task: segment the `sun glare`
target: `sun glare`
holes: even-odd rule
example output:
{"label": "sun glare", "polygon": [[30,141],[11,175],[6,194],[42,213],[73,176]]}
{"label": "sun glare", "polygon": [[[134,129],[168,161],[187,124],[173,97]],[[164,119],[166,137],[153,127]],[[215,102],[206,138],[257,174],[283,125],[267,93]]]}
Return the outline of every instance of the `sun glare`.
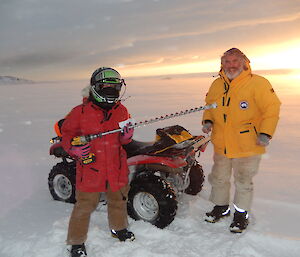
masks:
{"label": "sun glare", "polygon": [[219,60],[212,60],[212,61],[189,63],[170,65],[157,65],[154,67],[140,68],[142,67],[132,67],[128,68],[124,67],[124,72],[128,77],[133,76],[145,76],[166,75],[179,74],[194,73],[209,72],[218,71],[219,67]]}
{"label": "sun glare", "polygon": [[300,69],[300,41],[294,42],[283,44],[285,45],[278,45],[265,49],[266,54],[261,53],[258,55],[251,58],[251,63],[252,69],[256,70],[271,69]]}
{"label": "sun glare", "polygon": [[[262,70],[287,69],[300,70],[300,40],[286,42],[279,44],[269,45],[258,47],[249,47],[248,49],[243,49],[251,61],[251,66],[252,70]],[[200,62],[196,62],[176,64],[169,65],[165,64],[157,63],[154,65],[140,65],[119,67],[122,73],[129,77],[142,76],[153,76],[158,75],[194,73],[209,72],[218,72],[220,65],[220,58],[219,55],[216,59]]]}

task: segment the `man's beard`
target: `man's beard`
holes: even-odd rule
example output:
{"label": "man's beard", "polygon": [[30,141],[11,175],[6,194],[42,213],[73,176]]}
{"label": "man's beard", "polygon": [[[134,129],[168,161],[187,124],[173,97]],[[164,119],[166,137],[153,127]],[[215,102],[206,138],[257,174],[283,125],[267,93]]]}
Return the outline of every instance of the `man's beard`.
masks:
{"label": "man's beard", "polygon": [[240,67],[240,68],[233,72],[231,72],[227,70],[225,70],[225,74],[229,80],[233,80],[234,79],[238,76],[240,75],[243,70],[243,67]]}

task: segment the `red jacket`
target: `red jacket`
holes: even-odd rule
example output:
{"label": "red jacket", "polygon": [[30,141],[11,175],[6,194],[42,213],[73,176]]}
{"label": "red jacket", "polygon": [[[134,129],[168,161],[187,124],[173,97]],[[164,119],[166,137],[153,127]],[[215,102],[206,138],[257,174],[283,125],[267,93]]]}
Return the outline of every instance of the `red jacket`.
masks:
{"label": "red jacket", "polygon": [[[116,191],[128,184],[128,170],[126,153],[122,146],[122,144],[130,142],[120,142],[120,132],[118,132],[95,139],[90,142],[91,148],[90,152],[95,154],[96,161],[90,164],[84,165],[79,161],[77,161],[76,174],[76,188],[81,191],[86,192],[105,192],[107,189],[108,182],[112,191]],[[111,110],[106,111],[90,102],[76,106],[67,116],[62,127],[62,145],[67,152],[72,147],[71,142],[73,137],[82,135],[95,134],[100,132],[104,132],[120,128],[119,127],[119,122],[129,119],[129,115],[127,110],[121,103],[117,103]]]}

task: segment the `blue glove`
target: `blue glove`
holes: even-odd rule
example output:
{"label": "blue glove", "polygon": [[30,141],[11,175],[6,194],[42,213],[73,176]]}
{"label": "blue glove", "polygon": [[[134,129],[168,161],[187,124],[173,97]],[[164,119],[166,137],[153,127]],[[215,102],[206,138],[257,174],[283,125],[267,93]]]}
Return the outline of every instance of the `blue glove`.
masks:
{"label": "blue glove", "polygon": [[272,137],[264,133],[260,133],[257,138],[257,145],[264,146],[268,146],[271,138]]}
{"label": "blue glove", "polygon": [[206,121],[203,123],[202,130],[203,132],[207,134],[210,132],[211,132],[212,128],[212,124],[213,126],[212,122],[208,121]]}

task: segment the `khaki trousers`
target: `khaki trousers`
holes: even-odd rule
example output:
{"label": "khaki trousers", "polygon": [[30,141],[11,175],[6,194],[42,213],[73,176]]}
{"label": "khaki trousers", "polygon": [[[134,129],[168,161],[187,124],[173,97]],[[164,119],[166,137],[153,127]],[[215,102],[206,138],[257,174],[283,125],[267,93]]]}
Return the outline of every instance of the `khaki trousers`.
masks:
{"label": "khaki trousers", "polygon": [[228,158],[222,155],[215,153],[214,156],[214,164],[211,172],[208,177],[208,179],[212,187],[210,196],[210,200],[216,205],[229,205],[230,199],[230,179],[233,170],[234,181],[235,187],[234,200],[234,204],[238,207],[245,210],[249,211],[251,207],[252,203],[253,193],[253,184],[252,179],[258,171],[259,165],[261,159],[261,155],[257,155],[248,157],[238,158]]}
{"label": "khaki trousers", "polygon": [[[70,245],[75,245],[84,243],[86,241],[88,232],[91,213],[95,210],[98,205],[100,196],[100,192],[82,192],[78,190],[76,192],[76,202],[73,208],[69,223],[68,233],[66,243]],[[109,187],[106,193],[107,199],[107,205],[108,221],[110,229],[119,230],[124,229],[128,227],[127,212],[127,199],[129,188],[129,186],[125,186],[118,191],[112,192]]]}

